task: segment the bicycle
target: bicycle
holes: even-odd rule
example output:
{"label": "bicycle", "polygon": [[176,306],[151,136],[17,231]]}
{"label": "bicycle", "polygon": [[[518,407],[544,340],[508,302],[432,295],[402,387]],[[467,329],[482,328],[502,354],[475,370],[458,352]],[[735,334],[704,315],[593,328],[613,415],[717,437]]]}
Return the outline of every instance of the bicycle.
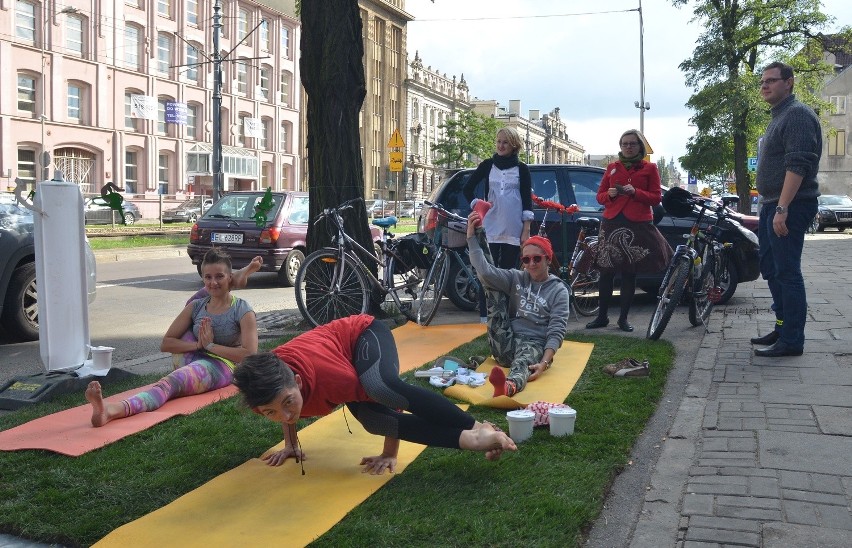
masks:
{"label": "bicycle", "polygon": [[[336,207],[326,208],[314,222],[314,226],[324,219],[328,219],[335,234],[333,239],[334,245],[313,252],[305,259],[296,276],[295,285],[297,306],[305,319],[314,326],[322,325],[336,319],[356,314],[367,313],[373,297],[384,299],[389,295],[399,310],[409,319],[420,323],[422,317],[419,312],[420,290],[428,264],[428,252],[404,253],[400,247],[406,238],[395,239],[389,229],[397,223],[396,217],[374,219],[372,224],[382,229],[382,235],[378,243],[378,253],[368,251],[345,232],[342,212],[351,208],[363,198],[356,198],[345,202]],[[379,275],[374,276],[364,261],[375,263]]]}
{"label": "bicycle", "polygon": [[447,294],[448,298],[461,310],[475,310],[479,302],[480,282],[473,268],[470,264],[466,238],[467,219],[448,210],[439,204],[424,201],[425,205],[436,210],[435,225],[427,228],[427,233],[432,232],[432,241],[436,248],[435,258],[424,282],[423,291],[424,296],[434,297],[428,292],[440,289],[440,294]]}
{"label": "bicycle", "polygon": [[[722,225],[728,217],[726,208],[736,200],[724,199],[721,205],[712,205],[709,200],[694,198],[687,191],[675,188],[669,190],[663,201],[664,208],[673,216],[686,217],[693,213],[695,206],[701,206],[689,233],[684,235],[687,243],[678,245],[665,273],[659,292],[657,306],[650,320],[646,337],[651,340],[658,340],[685,294],[689,299],[689,321],[694,326],[705,325],[714,305],[722,299],[721,284],[725,284],[730,271],[728,263],[733,243],[720,241],[723,232]],[[715,221],[704,229],[700,227],[708,209],[715,214]]]}
{"label": "bicycle", "polygon": [[[567,264],[559,266],[556,273],[569,290],[571,306],[577,316],[592,316],[597,314],[600,305],[599,288],[598,289],[600,274],[594,267],[594,249],[597,244],[600,220],[596,218],[582,217],[575,220],[580,229],[570,258]],[[558,213],[562,237],[562,257],[566,257],[568,242],[564,214],[574,216],[580,208],[575,204],[567,207],[553,201],[545,200],[533,195],[532,199],[534,203],[546,210],[537,234],[549,239],[546,230],[547,213],[551,211]]]}

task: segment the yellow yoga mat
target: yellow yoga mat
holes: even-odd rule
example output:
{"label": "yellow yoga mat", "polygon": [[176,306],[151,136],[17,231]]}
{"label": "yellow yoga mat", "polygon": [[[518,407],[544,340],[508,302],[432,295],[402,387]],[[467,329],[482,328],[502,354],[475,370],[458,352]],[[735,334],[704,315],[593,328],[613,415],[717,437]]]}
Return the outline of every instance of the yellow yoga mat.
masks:
{"label": "yellow yoga mat", "polygon": [[[539,400],[552,403],[563,403],[584,370],[594,346],[592,343],[584,343],[565,341],[555,357],[552,367],[542,376],[535,381],[527,384],[524,390],[511,397],[505,396],[493,397],[493,387],[490,383],[474,388],[464,385],[454,385],[444,390],[444,395],[477,405],[502,409],[519,409]],[[488,358],[476,371],[488,374],[497,363],[493,358]]]}
{"label": "yellow yoga mat", "polygon": [[469,342],[475,338],[486,333],[486,325],[481,323],[445,325],[421,326],[412,321],[392,331],[399,352],[400,372],[409,371],[450,352],[457,347]]}
{"label": "yellow yoga mat", "polygon": [[[349,415],[349,426],[354,434],[348,433],[341,409],[300,430],[300,443],[307,456],[304,462],[306,475],[302,476],[299,464],[290,459],[281,467],[270,467],[259,459],[253,459],[184,495],[168,505],[113,531],[95,545],[100,547],[157,546],[207,547],[212,546],[304,546],[322,535],[354,508],[392,478],[392,473],[378,476],[362,473],[361,457],[381,454],[384,438],[369,434]],[[401,473],[425,447],[420,445],[401,442],[396,473]],[[283,441],[269,450],[283,449]]]}

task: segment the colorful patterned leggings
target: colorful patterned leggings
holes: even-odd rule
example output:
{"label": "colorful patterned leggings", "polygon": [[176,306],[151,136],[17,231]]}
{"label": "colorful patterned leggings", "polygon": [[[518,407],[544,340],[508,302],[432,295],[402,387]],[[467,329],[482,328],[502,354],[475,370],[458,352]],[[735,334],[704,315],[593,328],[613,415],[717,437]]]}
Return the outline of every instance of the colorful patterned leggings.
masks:
{"label": "colorful patterned leggings", "polygon": [[[496,361],[501,365],[510,369],[507,379],[513,382],[518,392],[524,389],[530,374],[529,366],[541,361],[544,351],[543,344],[525,337],[515,336],[512,328],[511,319],[508,308],[509,297],[504,293],[485,287],[485,292],[488,315],[488,338],[492,353]],[[487,262],[494,264],[486,238],[484,230],[479,226],[476,230],[477,241],[483,251]]]}

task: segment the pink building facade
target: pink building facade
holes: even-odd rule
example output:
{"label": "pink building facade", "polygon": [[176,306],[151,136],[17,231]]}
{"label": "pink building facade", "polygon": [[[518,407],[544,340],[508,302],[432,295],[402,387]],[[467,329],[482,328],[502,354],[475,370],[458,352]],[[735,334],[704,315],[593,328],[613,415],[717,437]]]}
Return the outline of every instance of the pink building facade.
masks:
{"label": "pink building facade", "polygon": [[[32,185],[55,169],[62,171],[66,180],[78,183],[84,193],[97,193],[106,182],[113,182],[138,203],[212,192],[212,117],[214,0],[0,0],[0,187],[12,187],[17,177]],[[223,65],[222,127],[224,190],[272,188],[276,190],[299,189],[299,84],[298,49],[300,28],[298,20],[256,2],[245,0],[218,0],[222,8],[221,55],[229,54]],[[148,120],[138,106],[140,101],[150,106]],[[43,152],[50,154],[50,164],[42,171]],[[182,113],[173,124],[172,112]]]}

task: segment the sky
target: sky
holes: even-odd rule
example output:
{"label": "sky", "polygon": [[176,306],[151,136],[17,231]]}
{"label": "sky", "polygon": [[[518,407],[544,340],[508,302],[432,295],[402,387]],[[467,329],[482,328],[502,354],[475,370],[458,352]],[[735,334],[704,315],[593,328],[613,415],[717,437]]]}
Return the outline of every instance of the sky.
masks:
{"label": "sky", "polygon": [[[411,59],[418,50],[424,64],[450,76],[464,74],[472,97],[494,99],[507,108],[510,100],[520,99],[522,116],[533,108],[545,113],[558,106],[570,138],[580,143],[590,155],[616,154],[621,132],[640,127],[640,111],[633,103],[640,100],[640,43],[639,0],[510,0],[407,0],[405,10],[416,18],[408,24],[407,46]],[[654,151],[653,159],[675,160],[686,153],[686,143],[696,128],[689,126],[691,111],[684,106],[693,92],[686,85],[678,64],[691,57],[701,28],[692,20],[692,3],[676,9],[669,0],[642,0],[644,71],[644,99],[651,107],[644,112],[644,133]],[[823,12],[837,19],[829,31],[852,23],[852,13],[847,0],[822,0]]]}

